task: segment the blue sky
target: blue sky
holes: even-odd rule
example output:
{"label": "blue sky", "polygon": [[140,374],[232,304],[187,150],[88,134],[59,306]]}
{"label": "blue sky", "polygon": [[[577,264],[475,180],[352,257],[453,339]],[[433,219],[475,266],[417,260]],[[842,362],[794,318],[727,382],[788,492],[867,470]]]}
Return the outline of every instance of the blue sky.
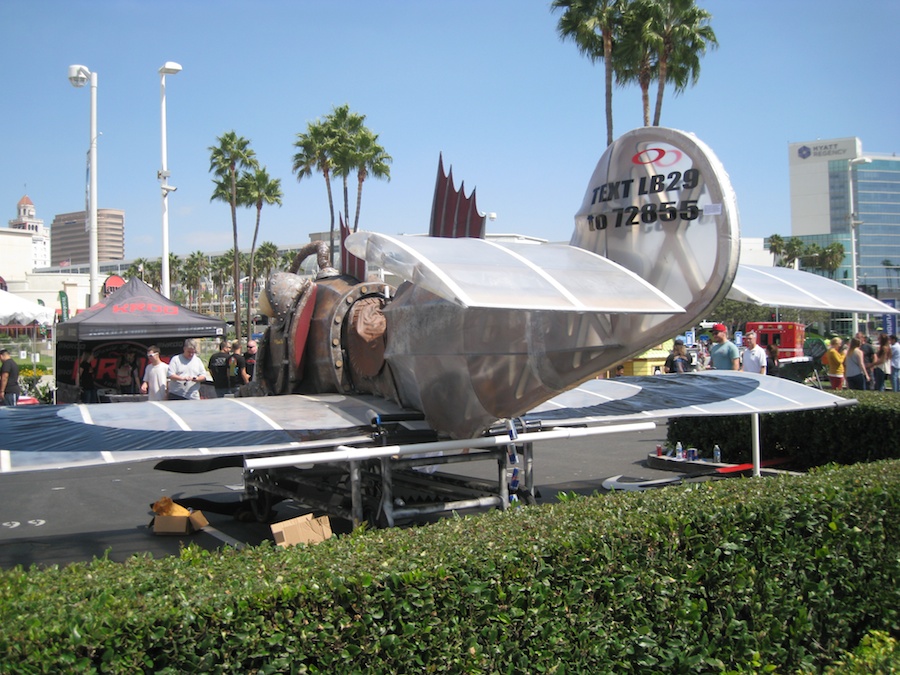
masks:
{"label": "blue sky", "polygon": [[[170,246],[178,255],[231,248],[231,226],[228,205],[210,201],[209,146],[230,129],[249,139],[261,163],[282,182],[283,207],[264,207],[259,238],[283,245],[306,242],[309,232],[327,230],[329,221],[324,181],[319,175],[298,183],[290,168],[297,133],[341,103],[362,114],[393,160],[390,182],[369,180],[364,187],[360,227],[387,233],[426,232],[440,152],[468,191],[477,186],[478,209],[498,214],[488,229],[568,241],[574,216],[605,143],[602,64],[593,65],[569,42],[560,42],[548,0],[400,0],[290,1],[6,0],[0,4],[3,61],[7,64],[0,116],[5,135],[0,174],[0,217],[12,220],[18,200],[27,193],[48,226],[56,213],[83,210],[89,127],[89,92],[67,83],[67,66],[78,63],[98,72],[98,206],[126,211],[126,257],[154,257],[161,254],[159,66],[171,59],[185,70],[167,79],[169,168],[178,191],[170,196]],[[744,237],[790,234],[788,142],[859,136],[866,152],[891,153],[899,149],[897,115],[900,96],[893,71],[900,2],[824,0],[698,0],[709,12],[721,47],[705,55],[699,85],[664,103],[662,125],[695,133],[715,151],[729,173],[737,195]],[[628,87],[614,92],[615,136],[642,125],[639,90]],[[249,249],[255,210],[239,211],[240,246]]]}

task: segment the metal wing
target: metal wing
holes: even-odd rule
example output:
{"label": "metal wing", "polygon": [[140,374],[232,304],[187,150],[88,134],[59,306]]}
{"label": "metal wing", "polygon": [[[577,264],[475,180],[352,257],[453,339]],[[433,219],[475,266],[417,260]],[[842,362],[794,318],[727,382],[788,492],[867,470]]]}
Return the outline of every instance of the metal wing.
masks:
{"label": "metal wing", "polygon": [[403,414],[403,409],[383,399],[371,396],[349,396],[331,394],[310,396],[290,395],[273,397],[227,398],[184,402],[175,401],[79,405],[0,407],[0,472],[84,466],[178,457],[205,457],[310,449],[371,440],[371,411],[381,414]]}
{"label": "metal wing", "polygon": [[697,373],[591,380],[549,400],[528,413],[525,419],[540,419],[544,425],[595,425],[649,420],[680,416],[702,416],[784,412],[851,405],[856,402],[784,378],[734,371],[706,371]]}
{"label": "metal wing", "polygon": [[347,248],[355,255],[462,307],[614,313],[670,314],[683,312],[681,307],[658,289],[630,271],[608,259],[583,249],[563,244],[537,244],[501,243],[472,238],[456,239],[421,237],[396,237],[368,232],[357,232],[346,239]]}

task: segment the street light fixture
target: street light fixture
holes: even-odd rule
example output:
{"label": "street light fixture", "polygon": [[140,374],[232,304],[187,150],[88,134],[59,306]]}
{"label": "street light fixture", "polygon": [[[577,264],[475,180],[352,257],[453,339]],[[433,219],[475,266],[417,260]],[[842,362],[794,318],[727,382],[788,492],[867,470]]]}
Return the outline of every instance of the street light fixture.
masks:
{"label": "street light fixture", "polygon": [[[853,167],[859,164],[864,164],[871,163],[871,158],[865,157],[859,157],[848,160],[849,201],[848,214],[850,229],[852,286],[854,290],[858,290],[857,232],[856,228],[862,221],[857,220],[858,213],[854,210],[854,196]],[[851,336],[855,337],[859,329],[857,312],[852,312],[852,331]]]}
{"label": "street light fixture", "polygon": [[96,118],[97,84],[98,80],[96,72],[92,72],[86,67],[82,65],[70,65],[68,69],[68,78],[73,87],[80,88],[90,81],[90,133],[89,156],[89,265],[90,290],[89,303],[91,307],[99,301],[98,286],[98,252],[97,203],[97,123]]}
{"label": "street light fixture", "polygon": [[168,184],[170,173],[167,168],[167,136],[166,113],[166,75],[174,75],[182,71],[182,65],[168,60],[159,70],[161,82],[161,169],[158,174],[158,178],[161,182],[162,210],[162,247],[161,270],[161,295],[170,298],[170,287],[168,217],[167,201],[169,192],[175,191],[177,188]]}

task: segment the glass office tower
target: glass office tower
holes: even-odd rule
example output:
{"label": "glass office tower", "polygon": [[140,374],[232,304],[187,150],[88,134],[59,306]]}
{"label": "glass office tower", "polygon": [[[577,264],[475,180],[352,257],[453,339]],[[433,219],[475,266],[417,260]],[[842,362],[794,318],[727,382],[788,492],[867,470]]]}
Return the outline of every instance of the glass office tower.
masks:
{"label": "glass office tower", "polygon": [[[791,236],[797,236],[806,244],[817,244],[823,248],[833,241],[841,242],[845,251],[844,262],[834,275],[837,280],[852,284],[851,236],[850,217],[854,214],[857,236],[857,279],[860,289],[882,299],[900,297],[900,158],[890,155],[863,152],[858,137],[789,144],[789,155],[791,202]],[[804,267],[807,271],[821,273],[813,267]]]}

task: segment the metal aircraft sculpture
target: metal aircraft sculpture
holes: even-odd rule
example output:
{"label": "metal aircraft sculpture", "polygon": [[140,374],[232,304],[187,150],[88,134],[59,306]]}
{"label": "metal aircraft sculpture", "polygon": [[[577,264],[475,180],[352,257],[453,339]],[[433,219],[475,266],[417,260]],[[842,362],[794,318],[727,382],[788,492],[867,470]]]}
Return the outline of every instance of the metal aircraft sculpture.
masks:
{"label": "metal aircraft sculpture", "polygon": [[[291,270],[271,275],[259,304],[271,321],[260,346],[255,378],[239,398],[132,405],[83,405],[0,411],[0,472],[165,457],[164,469],[193,471],[242,464],[251,496],[270,494],[297,498],[305,467],[347,463],[354,521],[362,517],[366,480],[359,477],[359,463],[374,462],[379,508],[389,524],[407,512],[393,504],[388,461],[425,453],[497,448],[503,463],[507,446],[607,431],[613,423],[638,422],[680,415],[764,412],[842,405],[847,401],[789,381],[733,372],[600,381],[598,374],[692,326],[726,295],[767,304],[775,295],[780,306],[821,306],[833,310],[885,313],[887,305],[839,284],[797,271],[788,281],[766,268],[740,268],[738,206],[726,172],[712,151],[692,134],[650,126],[626,133],[606,150],[591,177],[569,243],[523,243],[483,239],[484,222],[473,202],[438,178],[431,236],[392,236],[368,232],[344,233],[344,270],[355,264],[353,276],[331,268],[326,245],[314,243],[299,253]],[[18,434],[39,424],[47,431],[47,442],[17,442]],[[317,260],[315,279],[296,274],[304,258],[314,254]],[[366,273],[362,262],[399,280],[396,285]],[[829,283],[825,294],[803,291]],[[501,482],[498,505],[509,497]]]}

